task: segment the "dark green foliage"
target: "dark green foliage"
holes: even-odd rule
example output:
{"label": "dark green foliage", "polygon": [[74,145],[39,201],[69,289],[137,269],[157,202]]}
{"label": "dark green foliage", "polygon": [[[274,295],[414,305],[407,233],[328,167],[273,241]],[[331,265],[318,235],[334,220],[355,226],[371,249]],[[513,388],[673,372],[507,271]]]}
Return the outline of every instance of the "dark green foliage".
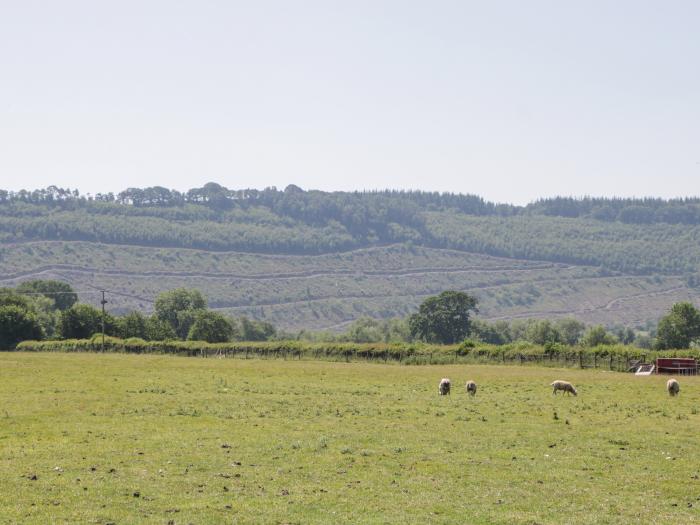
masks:
{"label": "dark green foliage", "polygon": [[146,326],[146,333],[144,339],[151,341],[164,341],[173,340],[178,338],[177,334],[169,322],[159,319],[155,314],[147,319]]}
{"label": "dark green foliage", "polygon": [[677,224],[700,224],[700,198],[691,198],[667,200],[650,198],[640,199],[629,198],[625,199],[615,198],[586,198],[578,199],[567,197],[557,197],[536,201],[525,208],[531,213],[564,217],[590,217],[598,220],[609,221],[618,220],[622,222],[638,224],[660,223]]}
{"label": "dark green foliage", "polygon": [[350,324],[345,332],[340,333],[322,332],[312,332],[304,330],[295,335],[287,334],[277,334],[278,339],[295,339],[310,342],[341,342],[364,343],[391,343],[412,342],[413,338],[410,333],[407,319],[402,318],[376,319],[365,317],[361,317]]}
{"label": "dark green foliage", "polygon": [[380,320],[367,317],[361,317],[350,324],[347,331],[335,338],[339,341],[345,341],[357,343],[400,342],[407,342],[411,340],[410,332],[408,328],[408,322],[404,319],[394,319]]}
{"label": "dark green foliage", "polygon": [[34,280],[21,283],[16,289],[0,288],[0,305],[14,305],[27,312],[31,318],[39,324],[42,337],[53,338],[59,335],[60,329],[61,311],[59,307],[63,308],[73,304],[77,297],[69,284],[58,281],[46,280]]}
{"label": "dark green foliage", "polygon": [[0,198],[0,242],[32,239],[97,241],[107,243],[263,252],[316,254],[385,243],[408,242],[423,246],[451,248],[503,256],[600,266],[607,269],[639,273],[693,273],[699,270],[700,200],[558,198],[541,200],[524,207],[494,204],[472,195],[393,191],[371,192],[336,192],[304,191],[292,185],[282,192],[270,187],[264,190],[232,190],[213,183],[183,193],[161,187],[131,188],[117,195],[80,196],[77,192],[54,187],[33,191],[4,192]]}
{"label": "dark green foliage", "polygon": [[36,340],[41,339],[43,335],[41,327],[34,313],[16,304],[6,304],[0,306],[0,350],[13,349],[18,342],[26,340]]}
{"label": "dark green foliage", "polygon": [[155,314],[159,319],[168,323],[172,328],[180,339],[185,339],[195,321],[196,316],[198,312],[206,309],[207,303],[200,291],[181,288],[159,294],[155,302]]}
{"label": "dark green foliage", "polygon": [[625,344],[632,344],[635,340],[636,334],[631,328],[627,327],[619,327],[614,330],[614,335],[620,343]]}
{"label": "dark green foliage", "polygon": [[[0,306],[14,306],[26,312],[34,321],[38,322],[43,337],[53,337],[57,330],[59,316],[56,310],[54,300],[48,298],[43,295],[33,295],[19,294],[15,290],[3,287],[0,291]],[[0,334],[1,339],[3,334]]]}
{"label": "dark green foliage", "polygon": [[276,334],[276,328],[270,323],[262,321],[256,321],[243,317],[239,318],[240,334],[236,337],[246,341],[264,341],[272,339]]}
{"label": "dark green foliage", "polygon": [[27,310],[31,309],[30,302],[29,298],[16,293],[15,290],[8,288],[0,288],[0,306],[16,306],[22,309]]}
{"label": "dark green foliage", "polygon": [[544,345],[562,342],[562,336],[558,329],[548,320],[534,320],[527,328],[525,334],[525,339],[536,344]]}
{"label": "dark green foliage", "polygon": [[581,339],[585,330],[585,324],[573,318],[558,319],[554,324],[561,335],[561,341],[566,344],[571,345],[577,344]]}
{"label": "dark green foliage", "polygon": [[650,335],[641,333],[640,334],[636,334],[633,343],[637,347],[643,349],[652,349],[654,345],[654,340]]}
{"label": "dark green foliage", "polygon": [[[60,336],[66,339],[84,339],[92,337],[94,334],[102,331],[102,315],[101,311],[89,305],[79,303],[66,310],[61,313],[60,324]],[[105,334],[114,335],[117,331],[116,322],[111,315],[105,314]]]}
{"label": "dark green foliage", "polygon": [[476,310],[477,299],[465,293],[454,291],[445,291],[438,295],[427,299],[420,305],[418,313],[409,317],[409,326],[411,333],[414,337],[428,342],[448,344],[452,344],[462,340],[470,333],[470,313]]}
{"label": "dark green foliage", "polygon": [[601,266],[601,275],[614,275],[611,270],[640,274],[668,273],[677,274],[697,271],[700,258],[700,227],[662,224],[645,225],[610,223],[582,218],[577,219],[539,216],[481,217],[442,212],[427,212],[426,217],[426,230],[433,246],[512,258],[545,260],[562,263]]}
{"label": "dark green foliage", "polygon": [[77,295],[69,284],[61,281],[51,280],[32,280],[23,282],[15,290],[20,293],[24,293],[41,294],[54,301],[56,308],[62,311],[66,310],[75,304],[78,300]]}
{"label": "dark green foliage", "polygon": [[654,210],[647,207],[639,205],[634,205],[623,208],[618,215],[618,219],[623,223],[640,224],[649,224],[654,222]]}
{"label": "dark green foliage", "polygon": [[216,312],[203,310],[198,312],[187,336],[187,340],[194,341],[205,341],[211,343],[217,343],[230,341],[234,334],[234,327],[230,320]]}
{"label": "dark green foliage", "polygon": [[363,317],[352,322],[346,332],[347,340],[352,342],[361,343],[378,342],[383,340],[382,335],[380,332],[380,322],[376,320],[367,317]]}
{"label": "dark green foliage", "polygon": [[656,338],[656,349],[682,349],[689,348],[692,343],[700,339],[700,312],[693,304],[686,302],[683,302],[674,304],[670,312],[659,321]]}
{"label": "dark green foliage", "polygon": [[145,340],[149,339],[148,326],[148,320],[141,312],[133,311],[117,319],[118,332],[120,337],[126,339],[135,337],[140,338]]}
{"label": "dark green foliage", "polygon": [[490,323],[476,319],[472,321],[472,334],[481,341],[485,343],[499,345],[505,344],[510,342],[513,340],[509,324],[505,321],[497,321],[494,323]]}
{"label": "dark green foliage", "polygon": [[594,347],[601,345],[611,345],[617,343],[617,338],[606,331],[605,327],[600,325],[589,328],[583,336],[582,343],[586,346]]}

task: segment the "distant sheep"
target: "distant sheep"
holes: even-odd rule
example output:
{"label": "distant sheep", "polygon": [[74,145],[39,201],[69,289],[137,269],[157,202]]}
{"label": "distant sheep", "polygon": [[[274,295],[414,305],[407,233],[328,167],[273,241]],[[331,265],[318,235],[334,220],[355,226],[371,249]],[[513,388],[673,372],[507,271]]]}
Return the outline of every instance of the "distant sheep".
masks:
{"label": "distant sheep", "polygon": [[669,379],[666,384],[666,387],[668,392],[670,396],[674,396],[678,395],[680,390],[680,386],[677,380],[675,379]]}
{"label": "distant sheep", "polygon": [[572,394],[575,396],[577,395],[577,391],[573,385],[567,381],[557,380],[550,384],[553,388],[553,394],[556,395],[557,391],[561,390],[563,392]]}
{"label": "distant sheep", "polygon": [[446,378],[442,378],[439,384],[438,391],[439,395],[450,395],[451,383],[450,379]]}
{"label": "distant sheep", "polygon": [[477,390],[477,386],[475,382],[471,380],[466,382],[466,391],[469,395],[473,396],[475,395]]}

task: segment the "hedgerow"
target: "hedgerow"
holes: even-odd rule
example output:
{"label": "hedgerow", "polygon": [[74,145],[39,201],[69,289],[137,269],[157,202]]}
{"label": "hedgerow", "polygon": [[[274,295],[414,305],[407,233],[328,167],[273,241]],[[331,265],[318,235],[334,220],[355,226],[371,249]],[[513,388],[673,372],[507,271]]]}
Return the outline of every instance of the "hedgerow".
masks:
{"label": "hedgerow", "polygon": [[147,341],[138,338],[122,339],[111,337],[96,334],[90,339],[79,339],[40,341],[25,341],[18,344],[15,351],[38,352],[97,352],[147,354],[160,354],[201,357],[317,359],[351,361],[356,360],[395,362],[406,364],[483,363],[509,363],[607,368],[619,370],[625,370],[640,361],[652,361],[658,357],[693,357],[700,359],[700,349],[665,351],[652,351],[621,344],[590,347],[570,346],[555,344],[544,346],[522,341],[501,345],[491,345],[469,341],[461,345],[438,345],[407,343],[312,343],[295,341],[239,342],[211,343],[192,341]]}

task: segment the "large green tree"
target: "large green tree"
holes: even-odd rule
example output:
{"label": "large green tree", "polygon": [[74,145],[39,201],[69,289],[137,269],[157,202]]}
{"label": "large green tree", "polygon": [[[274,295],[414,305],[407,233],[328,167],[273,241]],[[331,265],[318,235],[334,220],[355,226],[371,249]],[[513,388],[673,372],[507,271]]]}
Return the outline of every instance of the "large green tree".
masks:
{"label": "large green tree", "polygon": [[[87,304],[78,303],[61,313],[60,328],[61,337],[68,339],[86,339],[102,331],[102,315],[101,311]],[[105,314],[105,333],[109,335],[114,335],[117,333],[115,320],[110,314]]]}
{"label": "large green tree", "polygon": [[658,349],[684,349],[689,348],[692,343],[700,339],[700,311],[692,304],[688,302],[681,302],[673,305],[669,313],[660,320],[658,326],[655,347]]}
{"label": "large green tree", "polygon": [[31,280],[23,282],[15,289],[21,293],[41,294],[54,301],[56,308],[62,311],[66,310],[79,301],[77,295],[69,284],[61,281],[53,280]]}
{"label": "large green tree", "polygon": [[177,339],[177,335],[170,323],[159,318],[154,314],[147,319],[146,326],[146,340],[157,341],[172,340]]}
{"label": "large green tree", "polygon": [[34,313],[17,305],[5,305],[0,307],[0,350],[10,349],[15,347],[18,342],[25,340],[37,340],[42,338],[42,332],[41,327]]}
{"label": "large green tree", "polygon": [[31,310],[30,302],[29,298],[25,296],[18,294],[14,289],[6,288],[0,288],[0,306],[16,306],[21,308],[25,310]]}
{"label": "large green tree", "polygon": [[409,317],[409,327],[413,337],[429,342],[451,344],[461,341],[469,335],[471,327],[470,314],[477,310],[477,298],[463,292],[453,291],[445,291],[437,296],[429,297],[419,306],[419,312]]}
{"label": "large green tree", "polygon": [[0,306],[15,306],[29,313],[34,320],[39,323],[42,333],[44,337],[52,337],[56,334],[60,313],[56,309],[54,300],[46,297],[40,294],[30,295],[17,293],[16,289],[2,288],[0,291]]}
{"label": "large green tree", "polygon": [[207,305],[206,300],[199,290],[180,288],[159,294],[155,302],[155,315],[162,320],[168,322],[180,339],[185,339],[188,335],[190,329],[194,323],[199,312],[206,310]]}
{"label": "large green tree", "polygon": [[229,319],[219,313],[207,310],[202,310],[197,313],[195,320],[190,329],[187,338],[188,340],[199,341],[205,341],[211,343],[225,342],[230,341],[234,333],[234,329],[233,325]]}
{"label": "large green tree", "polygon": [[144,339],[148,339],[147,319],[141,312],[133,311],[117,319],[117,326],[120,337],[125,338],[130,338],[134,337]]}

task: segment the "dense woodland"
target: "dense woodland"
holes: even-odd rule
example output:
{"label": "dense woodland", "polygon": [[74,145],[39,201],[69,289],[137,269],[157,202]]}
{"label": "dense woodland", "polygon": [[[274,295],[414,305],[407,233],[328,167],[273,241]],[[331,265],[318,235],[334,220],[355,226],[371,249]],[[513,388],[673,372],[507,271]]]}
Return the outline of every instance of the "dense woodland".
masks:
{"label": "dense woodland", "polygon": [[523,207],[487,202],[475,195],[403,191],[339,192],[304,191],[298,187],[233,190],[211,183],[184,193],[160,187],[131,188],[117,194],[80,195],[77,191],[53,187],[34,191],[0,192],[0,243],[36,240],[77,240],[165,247],[185,247],[219,251],[234,250],[267,253],[309,254],[324,253],[397,242],[505,256],[599,266],[604,269],[643,274],[661,273],[686,275],[693,286],[700,270],[700,199],[642,199],[562,198],[544,199]]}

